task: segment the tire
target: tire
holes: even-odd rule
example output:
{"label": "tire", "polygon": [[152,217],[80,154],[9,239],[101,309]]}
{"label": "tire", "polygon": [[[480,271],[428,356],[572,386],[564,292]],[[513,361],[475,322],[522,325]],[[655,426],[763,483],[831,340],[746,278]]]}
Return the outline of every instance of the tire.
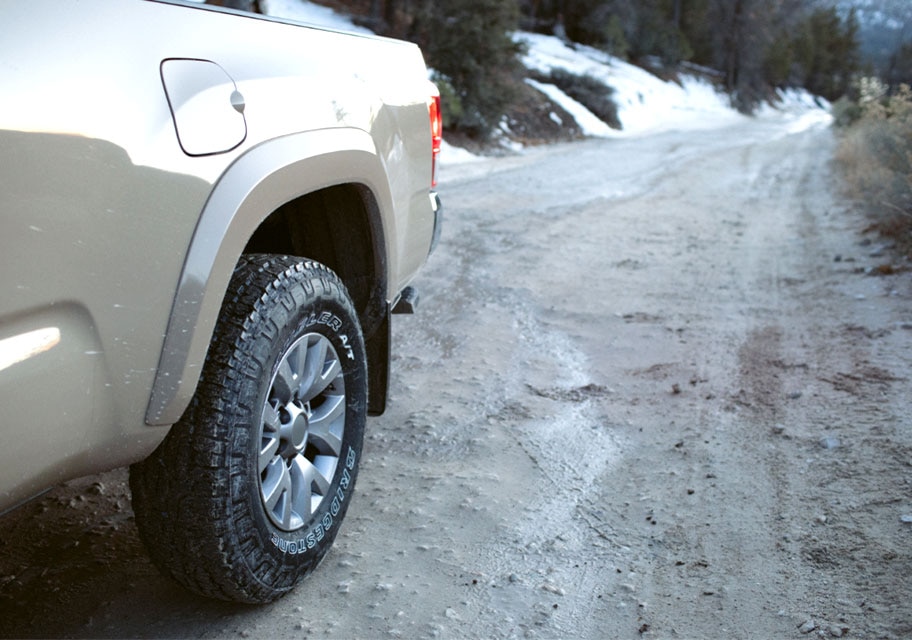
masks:
{"label": "tire", "polygon": [[319,264],[286,257],[257,255],[243,257],[234,272],[195,396],[185,414],[150,458],[130,468],[130,481],[137,526],[154,564],[181,584],[201,595],[237,602],[267,603],[287,593],[321,561],[331,546],[351,500],[361,453],[367,402],[367,373],[364,343],[356,313],[343,284],[333,272]]}

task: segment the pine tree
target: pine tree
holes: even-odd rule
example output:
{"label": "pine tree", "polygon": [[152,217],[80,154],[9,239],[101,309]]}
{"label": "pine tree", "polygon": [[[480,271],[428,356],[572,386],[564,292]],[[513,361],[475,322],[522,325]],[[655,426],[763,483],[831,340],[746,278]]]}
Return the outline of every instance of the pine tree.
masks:
{"label": "pine tree", "polygon": [[890,57],[886,80],[891,86],[896,87],[902,84],[912,85],[912,44],[907,43],[900,46]]}
{"label": "pine tree", "polygon": [[514,0],[427,0],[413,23],[410,38],[421,45],[429,63],[445,90],[452,88],[451,105],[456,108],[448,116],[450,126],[477,137],[486,137],[499,123],[508,106],[516,96],[522,72],[522,66],[518,56],[522,48],[511,37],[518,26],[519,13],[518,2]]}

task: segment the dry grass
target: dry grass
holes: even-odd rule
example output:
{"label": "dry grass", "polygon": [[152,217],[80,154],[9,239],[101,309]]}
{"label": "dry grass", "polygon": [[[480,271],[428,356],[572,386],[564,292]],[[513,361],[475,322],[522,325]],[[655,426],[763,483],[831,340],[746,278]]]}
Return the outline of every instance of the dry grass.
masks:
{"label": "dry grass", "polygon": [[848,195],[862,204],[872,218],[872,226],[883,235],[892,238],[906,255],[912,256],[912,90],[907,86],[901,87],[894,95],[886,97],[880,86],[868,86],[868,94],[862,89],[860,104],[861,117],[845,131],[837,153],[837,160],[844,174]]}

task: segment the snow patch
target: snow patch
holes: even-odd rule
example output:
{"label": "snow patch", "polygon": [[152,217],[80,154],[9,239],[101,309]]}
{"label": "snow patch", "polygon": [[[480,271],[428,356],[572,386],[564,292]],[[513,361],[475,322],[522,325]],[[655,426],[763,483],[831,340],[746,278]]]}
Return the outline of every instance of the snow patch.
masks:
{"label": "snow patch", "polygon": [[[548,74],[553,69],[561,69],[576,75],[588,75],[614,89],[613,98],[618,107],[618,115],[623,127],[621,132],[589,126],[589,118],[594,116],[586,109],[585,123],[578,121],[583,131],[590,135],[640,135],[678,129],[707,129],[725,125],[745,118],[730,107],[727,96],[717,91],[710,83],[692,76],[683,76],[681,85],[664,81],[642,69],[591,47],[578,45],[570,46],[553,36],[520,32],[515,38],[527,44],[528,50],[524,62],[529,68]],[[576,117],[578,107],[567,102],[568,98],[551,85],[532,84]]]}

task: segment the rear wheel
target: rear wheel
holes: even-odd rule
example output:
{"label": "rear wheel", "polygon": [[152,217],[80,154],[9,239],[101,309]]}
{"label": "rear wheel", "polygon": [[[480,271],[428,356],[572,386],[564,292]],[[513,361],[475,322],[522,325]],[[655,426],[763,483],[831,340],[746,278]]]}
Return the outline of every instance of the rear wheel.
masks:
{"label": "rear wheel", "polygon": [[154,562],[165,572],[198,594],[234,601],[263,603],[283,595],[320,562],[331,546],[351,499],[361,451],[367,400],[365,350],[357,317],[345,288],[335,274],[320,264],[284,257],[258,255],[242,258],[232,279],[195,398],[181,421],[173,427],[165,441],[147,460],[130,468],[136,524]]}

